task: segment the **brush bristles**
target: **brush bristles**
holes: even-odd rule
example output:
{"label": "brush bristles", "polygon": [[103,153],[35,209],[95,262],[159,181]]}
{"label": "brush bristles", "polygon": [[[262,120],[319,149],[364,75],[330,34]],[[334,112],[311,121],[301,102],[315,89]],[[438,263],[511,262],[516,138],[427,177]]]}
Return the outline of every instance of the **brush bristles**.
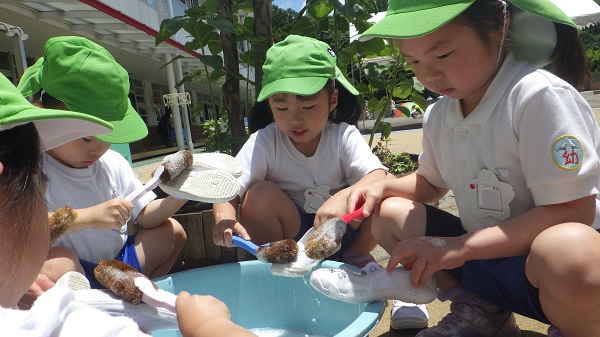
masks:
{"label": "brush bristles", "polygon": [[257,258],[261,261],[267,263],[286,263],[291,262],[296,260],[299,251],[298,247],[297,242],[291,239],[282,240],[273,242],[268,246],[261,246],[257,249],[256,254]]}
{"label": "brush bristles", "polygon": [[55,211],[49,218],[50,240],[50,247],[69,229],[77,218],[78,214],[75,210],[67,206],[63,206]]}
{"label": "brush bristles", "polygon": [[160,178],[163,183],[169,181],[177,176],[184,170],[193,164],[193,153],[187,150],[182,150],[170,155],[166,156],[163,160],[161,164],[165,169]]}
{"label": "brush bristles", "polygon": [[[94,268],[94,275],[98,281],[100,283],[116,295],[133,304],[139,304],[142,300],[143,294],[135,284],[135,277],[147,277],[126,263],[118,260],[103,260]],[[158,290],[158,286],[152,282],[154,288]]]}
{"label": "brush bristles", "polygon": [[328,220],[315,230],[315,232],[306,240],[305,250],[306,254],[309,258],[319,260],[324,259],[336,253],[341,247],[341,242],[347,226],[343,220],[339,218],[333,218]]}

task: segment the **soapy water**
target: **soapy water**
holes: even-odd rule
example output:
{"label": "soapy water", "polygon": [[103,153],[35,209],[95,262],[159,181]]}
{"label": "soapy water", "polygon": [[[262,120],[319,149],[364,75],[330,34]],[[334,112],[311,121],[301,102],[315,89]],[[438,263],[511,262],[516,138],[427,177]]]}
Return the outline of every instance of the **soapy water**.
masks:
{"label": "soapy water", "polygon": [[331,337],[327,335],[322,335],[314,334],[310,332],[303,330],[284,329],[266,328],[253,328],[248,330],[260,337]]}

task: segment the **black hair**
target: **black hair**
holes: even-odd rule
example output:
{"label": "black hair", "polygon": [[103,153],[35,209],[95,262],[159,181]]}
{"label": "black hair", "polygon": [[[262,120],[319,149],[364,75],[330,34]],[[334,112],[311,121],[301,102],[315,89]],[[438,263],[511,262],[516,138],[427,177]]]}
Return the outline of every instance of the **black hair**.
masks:
{"label": "black hair", "polygon": [[[329,121],[336,124],[343,122],[356,126],[361,115],[361,107],[357,96],[352,94],[342,85],[337,80],[329,79],[322,90],[326,90],[330,98],[333,93],[334,89],[338,89],[338,106],[329,114]],[[261,102],[256,102],[251,109],[248,118],[248,129],[251,134],[265,127],[274,121],[272,116],[272,112],[267,98]]]}
{"label": "black hair", "polygon": [[0,163],[5,167],[0,177],[0,186],[2,186],[2,200],[0,200],[0,223],[3,233],[8,232],[8,237],[2,244],[12,244],[12,250],[19,254],[31,230],[30,225],[36,203],[43,199],[45,179],[41,166],[41,146],[36,127],[32,122],[0,132]]}
{"label": "black hair", "polygon": [[[557,43],[553,52],[550,57],[550,62],[547,69],[576,88],[581,89],[591,76],[586,60],[585,52],[577,28],[567,25],[554,22],[557,38]],[[491,34],[498,29],[502,29],[504,22],[504,6],[502,2],[498,0],[477,0],[457,18],[462,22],[471,26],[477,31],[484,42],[490,46],[495,42],[490,39]],[[507,9],[510,13],[513,8],[512,4],[507,0]],[[510,40],[506,40],[506,45],[510,44]]]}
{"label": "black hair", "polygon": [[62,109],[66,107],[65,103],[54,97],[44,90],[39,91],[33,95],[34,99],[38,104],[34,105],[49,109]]}

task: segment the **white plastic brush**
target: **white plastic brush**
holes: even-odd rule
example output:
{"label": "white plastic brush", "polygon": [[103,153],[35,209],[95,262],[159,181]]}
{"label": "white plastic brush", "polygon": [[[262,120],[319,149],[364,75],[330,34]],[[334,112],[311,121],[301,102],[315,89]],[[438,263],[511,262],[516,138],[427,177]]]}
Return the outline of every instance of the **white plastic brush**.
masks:
{"label": "white plastic brush", "polygon": [[145,185],[132,192],[125,198],[133,203],[139,200],[142,196],[155,188],[160,184],[171,180],[178,176],[182,172],[193,163],[193,154],[187,150],[183,150],[167,156],[163,160],[160,166],[153,172],[152,177]]}

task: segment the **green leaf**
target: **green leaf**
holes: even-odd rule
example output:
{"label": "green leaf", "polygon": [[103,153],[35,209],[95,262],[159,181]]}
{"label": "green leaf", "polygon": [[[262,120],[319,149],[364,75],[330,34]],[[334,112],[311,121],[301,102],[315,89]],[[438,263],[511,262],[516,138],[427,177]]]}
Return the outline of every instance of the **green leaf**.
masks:
{"label": "green leaf", "polygon": [[221,70],[223,67],[223,58],[219,55],[201,55],[199,58],[201,62],[207,65],[213,69],[214,71]]}
{"label": "green leaf", "polygon": [[163,42],[175,34],[181,29],[185,26],[190,25],[190,18],[186,16],[181,16],[170,19],[162,20],[159,31],[155,39],[155,44],[157,45]]}
{"label": "green leaf", "polygon": [[326,0],[316,0],[310,2],[307,7],[307,11],[310,16],[315,20],[319,22],[327,17],[334,7]]}

